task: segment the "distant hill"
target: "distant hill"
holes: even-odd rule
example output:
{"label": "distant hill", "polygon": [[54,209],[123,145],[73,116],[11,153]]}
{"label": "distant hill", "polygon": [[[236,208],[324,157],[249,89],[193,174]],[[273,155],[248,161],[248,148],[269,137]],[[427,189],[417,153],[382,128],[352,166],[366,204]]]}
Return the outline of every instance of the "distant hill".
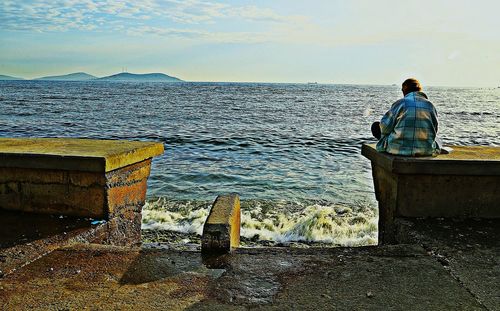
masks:
{"label": "distant hill", "polygon": [[56,81],[86,81],[90,80],[97,79],[97,77],[91,75],[83,72],[79,72],[77,73],[73,73],[64,75],[52,76],[43,77],[35,79],[34,80]]}
{"label": "distant hill", "polygon": [[138,74],[134,74],[125,72],[116,74],[101,78],[98,79],[101,81],[128,81],[133,82],[131,81],[144,82],[183,82],[183,80],[161,73]]}
{"label": "distant hill", "polygon": [[[94,76],[83,72],[77,72],[64,75],[51,76],[41,77],[32,80],[45,81],[86,81],[93,80],[100,81],[135,82],[183,82],[183,80],[161,73],[136,74],[125,72],[112,75],[100,78]],[[4,75],[0,75],[0,80],[23,80],[25,79]]]}
{"label": "distant hill", "polygon": [[15,77],[4,75],[0,75],[0,80],[25,80],[22,78]]}

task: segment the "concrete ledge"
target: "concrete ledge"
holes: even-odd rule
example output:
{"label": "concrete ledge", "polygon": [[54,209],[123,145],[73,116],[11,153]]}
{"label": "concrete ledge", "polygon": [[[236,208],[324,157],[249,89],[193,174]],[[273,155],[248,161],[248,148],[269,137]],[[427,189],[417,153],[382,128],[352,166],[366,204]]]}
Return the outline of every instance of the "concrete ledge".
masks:
{"label": "concrete ledge", "polygon": [[0,209],[13,211],[92,218],[106,220],[107,231],[105,243],[121,245],[132,245],[140,243],[141,210],[146,198],[147,182],[151,167],[151,158],[163,152],[163,143],[128,141],[76,139],[55,139],[0,138]]}
{"label": "concrete ledge", "polygon": [[240,209],[240,200],[238,194],[232,194],[228,195],[221,195],[216,198],[209,215],[204,225],[202,239],[202,251],[206,253],[215,252],[229,252],[234,248],[238,248],[240,241],[240,224],[241,220]]}
{"label": "concrete ledge", "polygon": [[374,145],[366,145],[362,146],[362,154],[371,160],[375,192],[379,205],[379,242],[384,243],[393,243],[395,234],[394,219],[398,217],[437,217],[478,218],[500,218],[500,147],[474,147],[452,146],[453,150],[450,154],[433,157],[403,157],[377,152]]}
{"label": "concrete ledge", "polygon": [[417,174],[440,175],[471,175],[494,176],[500,175],[500,148],[496,147],[476,146],[451,146],[454,150],[448,154],[439,155],[435,157],[406,157],[377,152],[374,144],[363,144],[362,149],[362,154],[378,166],[391,173],[400,174]]}
{"label": "concrete ledge", "polygon": [[154,142],[146,142],[119,140],[106,140],[84,139],[62,138],[0,138],[0,159],[1,167],[5,167],[49,169],[77,171],[92,172],[107,172],[163,154],[164,150],[163,144]]}

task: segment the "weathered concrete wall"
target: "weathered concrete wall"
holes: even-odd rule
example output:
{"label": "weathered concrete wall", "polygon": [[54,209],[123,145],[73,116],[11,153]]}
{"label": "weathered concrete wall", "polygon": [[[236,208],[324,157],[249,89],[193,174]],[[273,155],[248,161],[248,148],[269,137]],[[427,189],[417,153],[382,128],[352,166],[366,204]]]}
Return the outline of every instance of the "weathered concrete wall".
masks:
{"label": "weathered concrete wall", "polygon": [[500,176],[468,176],[446,175],[398,175],[397,216],[412,217],[435,217],[496,218],[500,218]]}
{"label": "weathered concrete wall", "polygon": [[142,208],[145,203],[147,187],[147,180],[150,174],[151,163],[150,159],[128,166],[123,168],[106,173],[106,192],[108,228],[109,235],[107,242],[113,244],[125,245],[138,243],[141,239],[141,214]]}
{"label": "weathered concrete wall", "polygon": [[101,173],[47,169],[34,169],[22,168],[0,167],[0,208],[8,210],[15,210],[42,213],[102,218],[106,217],[106,180],[105,175]]}
{"label": "weathered concrete wall", "polygon": [[77,139],[8,139],[2,138],[0,142],[0,209],[15,211],[83,217],[105,220],[105,234],[99,234],[103,243],[127,245],[140,243],[141,210],[146,198],[147,182],[151,167],[151,158],[163,152],[163,144],[147,142],[113,141]]}
{"label": "weathered concrete wall", "polygon": [[123,205],[138,204],[137,198],[145,196],[146,190],[144,186],[150,172],[151,159],[139,163],[127,166],[104,174],[102,173],[47,169],[10,168],[0,167],[0,208],[11,210],[18,210],[41,213],[46,213],[99,218],[105,218],[108,213],[112,213]]}
{"label": "weathered concrete wall", "polygon": [[107,220],[109,235],[105,241],[114,244],[134,244],[140,241],[141,210],[146,198],[147,182],[150,172],[151,158],[144,161],[105,173],[82,172],[59,170],[0,168],[0,208],[7,210],[74,216],[87,217]]}
{"label": "weathered concrete wall", "polygon": [[208,216],[203,229],[202,242],[202,251],[206,253],[215,252],[229,252],[233,249],[238,247],[240,242],[240,224],[241,220],[240,201],[238,194],[231,194],[229,195],[222,195],[217,197]]}
{"label": "weathered concrete wall", "polygon": [[411,175],[391,173],[377,165],[373,165],[372,169],[375,187],[376,197],[379,202],[380,218],[379,238],[385,241],[384,231],[393,231],[391,219],[395,217],[435,217],[480,218],[500,218],[500,176],[470,176],[448,175]]}
{"label": "weathered concrete wall", "polygon": [[436,157],[424,157],[416,158],[395,156],[385,153],[380,153],[376,151],[373,145],[363,145],[362,154],[371,160],[375,192],[379,205],[379,243],[395,243],[394,219],[398,217],[446,217],[469,218],[500,218],[500,148],[490,147],[453,147],[454,151],[450,154]]}
{"label": "weathered concrete wall", "polygon": [[392,244],[395,242],[395,230],[394,221],[397,205],[397,175],[386,174],[384,169],[374,165],[372,165],[372,171],[375,188],[376,198],[379,203],[378,239],[379,243]]}

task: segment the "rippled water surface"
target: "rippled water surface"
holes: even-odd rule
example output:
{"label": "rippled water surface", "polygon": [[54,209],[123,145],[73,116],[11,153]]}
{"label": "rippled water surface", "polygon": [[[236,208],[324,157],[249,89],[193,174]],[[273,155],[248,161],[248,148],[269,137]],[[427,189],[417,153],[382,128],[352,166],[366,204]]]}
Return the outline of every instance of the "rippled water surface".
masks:
{"label": "rippled water surface", "polygon": [[[374,142],[369,131],[370,124],[381,116],[400,95],[399,86],[381,86],[278,84],[184,83],[178,84],[146,83],[64,82],[14,81],[0,83],[0,136],[76,137],[162,141],[165,145],[165,155],[154,160],[148,191],[149,200],[145,213],[144,228],[163,228],[188,232],[200,232],[200,225],[210,202],[220,193],[237,192],[245,202],[243,209],[243,234],[249,237],[285,241],[297,240],[326,241],[338,244],[371,244],[376,240],[376,203],[374,197],[369,162],[359,154],[363,142]],[[500,89],[446,88],[434,87],[425,91],[438,110],[440,121],[439,133],[446,144],[500,145]]]}

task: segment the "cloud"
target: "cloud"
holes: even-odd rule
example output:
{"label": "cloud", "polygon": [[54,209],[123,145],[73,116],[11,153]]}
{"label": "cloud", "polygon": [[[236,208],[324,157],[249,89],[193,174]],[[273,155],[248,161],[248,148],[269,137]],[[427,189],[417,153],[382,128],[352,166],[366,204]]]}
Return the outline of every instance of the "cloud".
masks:
{"label": "cloud", "polygon": [[222,3],[197,0],[147,0],[128,2],[117,0],[21,0],[17,1],[5,0],[0,5],[0,18],[3,30],[26,30],[42,32],[48,31],[87,30],[97,29],[104,30],[116,30],[114,21],[121,21],[122,28],[140,26],[149,20],[154,20],[158,23],[168,21],[179,24],[193,25],[214,23],[219,20],[228,19],[240,19],[257,22],[265,22],[284,23],[294,21],[297,17],[290,17],[281,15],[268,8],[260,8],[256,6],[233,6]]}
{"label": "cloud", "polygon": [[227,15],[252,21],[260,21],[280,23],[286,23],[300,21],[304,21],[306,17],[298,16],[289,16],[281,15],[277,13],[271,9],[267,8],[260,8],[256,6],[245,6],[243,7],[229,8],[226,12]]}
{"label": "cloud", "polygon": [[131,36],[136,36],[153,35],[163,37],[173,37],[190,40],[221,43],[261,43],[271,41],[271,35],[265,33],[249,32],[211,32],[204,30],[199,30],[175,28],[166,28],[146,26],[140,26],[142,27],[130,28],[127,30],[127,34]]}
{"label": "cloud", "polygon": [[93,17],[90,13],[94,10],[94,3],[90,1],[42,1],[5,1],[0,6],[0,18],[3,23],[2,28],[5,30],[18,30],[42,32],[51,31],[65,31],[71,29],[76,29],[85,30],[92,29],[96,26]]}
{"label": "cloud", "polygon": [[[284,40],[283,29],[289,31],[299,25],[307,23],[307,18],[299,16],[288,16],[280,14],[271,9],[254,5],[238,6],[217,2],[212,2],[201,0],[146,0],[131,2],[116,0],[21,0],[17,1],[7,0],[0,3],[0,19],[2,23],[2,30],[12,31],[45,32],[87,31],[105,33],[119,33],[131,36],[156,36],[201,42],[224,43],[258,43]],[[225,23],[235,23],[240,26],[238,30],[223,31]],[[262,24],[259,32],[253,31],[255,24]]]}
{"label": "cloud", "polygon": [[456,50],[453,51],[449,54],[448,59],[452,61],[458,58],[460,55],[461,54],[460,51]]}
{"label": "cloud", "polygon": [[226,4],[192,0],[181,1],[169,0],[156,5],[155,11],[151,13],[159,16],[163,16],[175,22],[185,24],[213,23],[215,19],[225,17],[226,15],[224,11],[230,7]]}

